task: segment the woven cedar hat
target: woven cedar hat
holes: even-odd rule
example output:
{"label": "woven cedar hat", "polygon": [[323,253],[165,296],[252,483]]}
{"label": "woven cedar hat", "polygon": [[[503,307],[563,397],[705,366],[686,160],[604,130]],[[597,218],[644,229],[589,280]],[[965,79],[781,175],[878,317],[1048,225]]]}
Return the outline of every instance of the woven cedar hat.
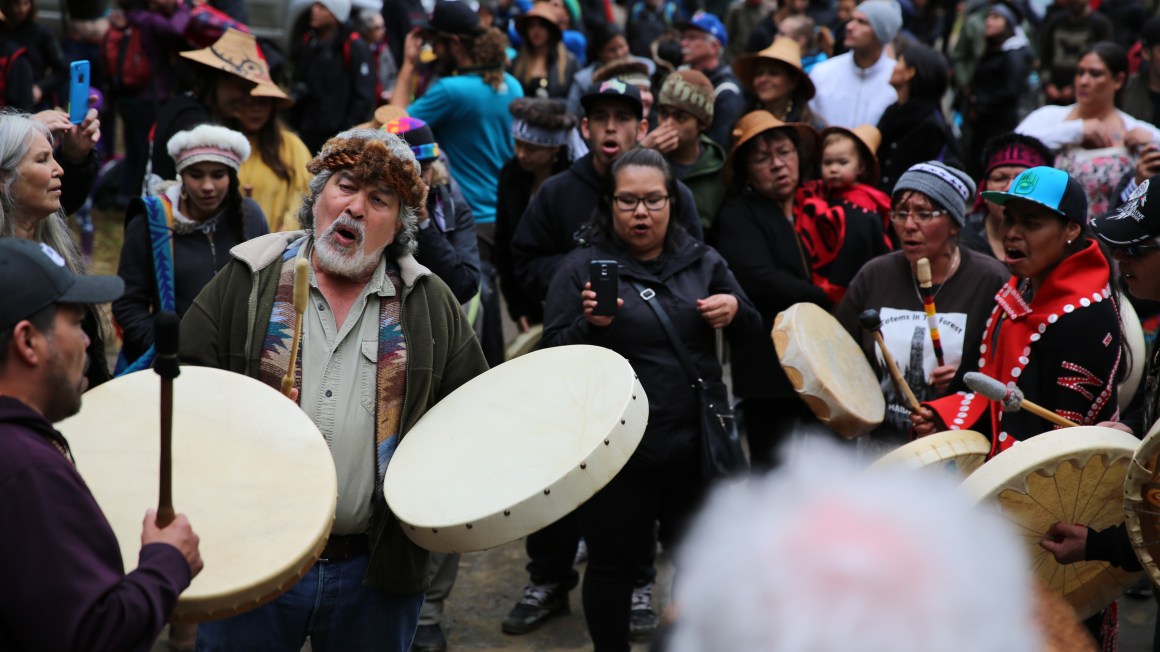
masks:
{"label": "woven cedar hat", "polygon": [[792,38],[779,36],[775,38],[771,45],[755,54],[748,54],[737,57],[733,65],[733,70],[738,79],[744,87],[752,92],[754,73],[758,60],[762,59],[776,61],[787,65],[796,71],[799,79],[799,88],[804,89],[804,99],[808,100],[814,98],[816,91],[815,87],[809,76],[805,71],[801,61],[801,50],[799,44]]}
{"label": "woven cedar hat", "polygon": [[179,53],[182,57],[192,60],[212,68],[226,72],[254,83],[256,87],[250,91],[253,97],[267,97],[277,100],[279,107],[284,108],[291,106],[294,102],[271,78],[268,66],[259,49],[254,35],[228,28],[219,40],[207,48]]}
{"label": "woven cedar hat", "polygon": [[881,176],[879,163],[876,156],[876,152],[881,143],[881,134],[877,127],[867,124],[850,129],[839,127],[828,127],[822,130],[819,142],[824,143],[826,137],[832,133],[838,133],[852,137],[867,164],[866,175],[867,183],[875,186],[879,183]]}

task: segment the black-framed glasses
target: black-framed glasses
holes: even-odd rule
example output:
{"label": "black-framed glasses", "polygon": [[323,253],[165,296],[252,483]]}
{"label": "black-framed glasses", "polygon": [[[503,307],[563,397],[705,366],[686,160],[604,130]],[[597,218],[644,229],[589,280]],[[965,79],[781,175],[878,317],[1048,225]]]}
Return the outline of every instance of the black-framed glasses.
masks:
{"label": "black-framed glasses", "polygon": [[905,223],[908,219],[912,218],[919,223],[926,223],[938,216],[949,213],[945,210],[918,211],[902,210],[893,210],[890,214],[890,221],[901,224]]}
{"label": "black-framed glasses", "polygon": [[613,195],[613,200],[616,207],[621,210],[626,212],[635,211],[639,204],[643,202],[647,210],[652,211],[658,211],[664,208],[669,199],[669,195],[651,195],[644,197],[628,194]]}
{"label": "black-framed glasses", "polygon": [[1132,244],[1114,247],[1114,251],[1119,253],[1128,258],[1139,258],[1152,251],[1160,250],[1160,243],[1154,240],[1149,242]]}

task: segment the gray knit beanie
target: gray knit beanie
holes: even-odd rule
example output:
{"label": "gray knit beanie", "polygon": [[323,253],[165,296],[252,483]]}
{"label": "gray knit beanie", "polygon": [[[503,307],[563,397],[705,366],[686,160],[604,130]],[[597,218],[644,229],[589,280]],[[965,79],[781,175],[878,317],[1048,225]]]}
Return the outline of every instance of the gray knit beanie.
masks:
{"label": "gray knit beanie", "polygon": [[903,174],[894,187],[893,196],[895,202],[903,191],[916,191],[926,196],[939,208],[945,209],[958,226],[964,227],[968,202],[974,197],[976,186],[973,180],[964,172],[936,161],[931,161],[913,165]]}
{"label": "gray knit beanie", "polygon": [[890,43],[901,29],[903,20],[900,6],[897,0],[868,0],[856,6],[855,10],[865,14],[880,45],[884,46]]}

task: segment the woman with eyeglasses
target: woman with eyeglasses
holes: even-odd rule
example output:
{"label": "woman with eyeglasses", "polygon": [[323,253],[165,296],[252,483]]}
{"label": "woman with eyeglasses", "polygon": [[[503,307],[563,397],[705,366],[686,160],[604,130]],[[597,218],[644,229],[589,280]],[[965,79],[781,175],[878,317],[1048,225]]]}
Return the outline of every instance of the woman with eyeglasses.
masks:
{"label": "woman with eyeglasses", "polygon": [[[914,165],[903,174],[895,186],[891,223],[900,244],[900,250],[869,262],[855,278],[835,315],[861,346],[877,375],[888,407],[883,426],[872,434],[873,440],[887,446],[907,442],[911,428],[907,399],[898,392],[875,344],[874,335],[861,328],[857,318],[865,309],[877,309],[882,319],[882,335],[911,390],[921,402],[966,389],[962,379],[965,373],[977,370],[978,357],[974,354],[996,294],[1009,275],[1005,266],[997,260],[960,245],[968,202],[975,196],[975,185],[966,173],[933,161]],[[937,360],[916,270],[920,259],[929,260],[943,360]]]}
{"label": "woman with eyeglasses", "polygon": [[[1110,420],[1117,413],[1117,382],[1128,362],[1122,355],[1118,308],[1110,287],[1110,266],[1096,242],[1084,236],[1088,203],[1081,184],[1065,172],[1049,167],[1034,167],[1018,175],[1009,192],[986,192],[983,197],[1004,207],[1002,230],[1005,262],[1013,275],[995,296],[995,303],[979,344],[978,370],[1004,384],[1016,385],[1026,398],[1083,426]],[[970,429],[991,435],[993,456],[1020,441],[1055,428],[1050,422],[1027,411],[1004,412],[1000,406],[976,394],[950,396],[928,402],[911,420],[917,436],[951,428]]]}
{"label": "woman with eyeglasses", "polygon": [[840,300],[864,263],[887,252],[881,218],[842,200],[831,199],[803,183],[816,163],[819,137],[812,127],[799,123],[785,123],[762,109],[743,116],[734,129],[735,144],[727,159],[724,172],[732,192],[719,213],[717,246],[761,316],[765,327],[759,336],[734,346],[732,360],[733,391],[741,400],[752,464],[758,468],[773,468],[780,444],[802,419],[815,421],[812,413],[797,395],[778,362],[769,333],[776,315],[797,302],[812,302],[830,311]]}
{"label": "woman with eyeglasses", "polygon": [[[698,398],[657,315],[641,293],[650,289],[668,317],[703,380],[723,391],[722,369],[715,355],[716,331],[721,330],[731,343],[762,335],[759,316],[718,252],[691,237],[670,219],[681,210],[677,182],[661,153],[641,147],[620,156],[611,167],[594,218],[595,234],[589,247],[572,251],[563,261],[546,297],[543,346],[586,344],[609,348],[629,359],[649,399],[649,420],[642,440],[622,472],[578,510],[580,529],[587,543],[589,557],[584,577],[583,606],[595,651],[628,651],[631,599],[641,560],[649,558],[656,524],[661,523],[657,537],[666,548],[674,544],[710,482],[700,472],[701,424]],[[592,260],[614,260],[619,267],[615,309],[603,316],[588,273]]]}

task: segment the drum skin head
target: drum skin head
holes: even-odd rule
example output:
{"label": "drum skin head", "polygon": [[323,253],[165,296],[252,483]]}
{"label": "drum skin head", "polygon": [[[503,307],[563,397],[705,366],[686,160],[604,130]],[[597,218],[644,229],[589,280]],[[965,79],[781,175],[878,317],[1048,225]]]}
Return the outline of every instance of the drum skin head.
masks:
{"label": "drum skin head", "polygon": [[911,468],[921,468],[938,467],[962,477],[969,475],[983,464],[991,448],[991,441],[980,433],[967,430],[946,431],[919,438],[885,454],[869,467],[872,470],[902,465]]}
{"label": "drum skin head", "polygon": [[798,393],[819,419],[831,429],[846,438],[854,438],[868,433],[884,421],[886,405],[878,380],[860,347],[834,317],[814,303],[798,303],[777,315],[771,334],[780,364]]}
{"label": "drum skin head", "polygon": [[1137,314],[1127,297],[1122,293],[1118,293],[1121,324],[1125,344],[1131,353],[1131,365],[1128,376],[1118,385],[1118,404],[1121,412],[1125,410],[1131,402],[1143,377],[1147,361],[1147,347],[1142,327]]}
{"label": "drum skin head", "polygon": [[1160,475],[1158,465],[1160,454],[1160,422],[1154,425],[1133,456],[1124,487],[1124,502],[1126,529],[1138,558],[1153,583],[1160,583],[1160,568],[1157,563],[1160,558]]}
{"label": "drum skin head", "polygon": [[[220,619],[252,609],[283,594],[311,568],[324,546],[333,523],[337,498],[336,472],[326,441],[308,416],[280,392],[252,378],[222,370],[187,366],[173,382],[172,493],[175,512],[186,514],[199,539],[204,568],[180,597],[172,619],[189,623]],[[149,369],[112,380],[84,394],[81,413],[56,425],[69,441],[79,470],[116,533],[127,572],[137,567],[143,518],[147,508],[157,507],[159,488],[159,376]]]}
{"label": "drum skin head", "polygon": [[498,366],[463,385],[434,406],[402,439],[389,465],[384,484],[385,499],[409,538],[417,545],[436,552],[461,553],[489,549],[524,537],[569,514],[607,484],[630,458],[643,436],[648,420],[648,400],[629,362],[611,349],[576,344],[535,351]]}
{"label": "drum skin head", "polygon": [[1054,522],[1085,524],[1098,531],[1124,522],[1123,495],[1125,479],[1138,439],[1120,430],[1093,426],[1055,429],[1022,442],[994,457],[965,479],[961,486],[978,502],[996,503],[1005,518],[1015,524],[1023,540],[1034,571],[1046,588],[1061,595],[1083,620],[1102,610],[1139,578],[1139,573],[1125,572],[1101,561],[1086,561],[1062,566],[1038,543]]}

